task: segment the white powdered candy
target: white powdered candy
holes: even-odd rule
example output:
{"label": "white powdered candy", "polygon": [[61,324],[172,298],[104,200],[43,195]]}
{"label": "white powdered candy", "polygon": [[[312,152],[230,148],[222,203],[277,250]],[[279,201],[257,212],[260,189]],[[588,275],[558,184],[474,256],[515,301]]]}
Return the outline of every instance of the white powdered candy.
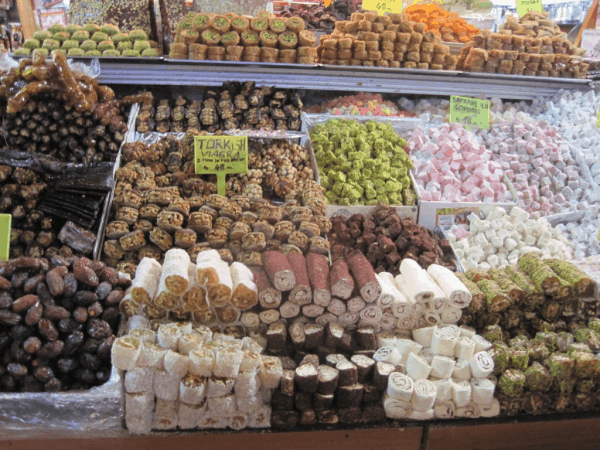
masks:
{"label": "white powdered candy", "polygon": [[411,352],[408,357],[406,367],[406,371],[408,376],[414,380],[427,379],[431,371],[431,366],[428,365],[426,361],[422,358]]}
{"label": "white powdered candy", "polygon": [[199,405],[203,403],[206,395],[206,379],[189,373],[180,381],[179,392],[179,401],[191,405]]}
{"label": "white powdered candy", "polygon": [[494,368],[494,362],[491,356],[487,352],[483,351],[478,353],[477,353],[469,360],[469,364],[473,378],[487,378],[492,372]]}
{"label": "white powdered candy", "polygon": [[176,428],[178,420],[178,403],[175,401],[168,401],[159,398],[156,402],[154,414],[153,424],[152,428],[156,430],[170,430]]}
{"label": "white powdered candy", "polygon": [[162,347],[170,350],[177,351],[178,345],[178,341],[182,334],[179,326],[175,322],[170,324],[163,324],[159,326],[157,334],[157,343]]}
{"label": "white powdered candy", "polygon": [[453,358],[443,357],[445,356],[434,355],[432,359],[431,366],[431,376],[442,379],[448,379],[452,377],[453,371],[455,366],[455,362]]}
{"label": "white powdered candy", "polygon": [[472,394],[471,384],[465,380],[453,382],[453,388],[452,386],[453,396],[453,400],[458,408],[464,407],[470,403]]}
{"label": "white powdered candy", "polygon": [[428,411],[433,408],[434,403],[436,398],[437,392],[435,385],[431,381],[427,380],[417,380],[414,385],[413,395],[411,399],[411,403],[413,407],[413,410],[422,411]]}
{"label": "white powdered candy", "polygon": [[127,337],[122,338],[117,338],[113,344],[111,351],[111,357],[113,366],[122,370],[130,370],[134,368],[140,353],[141,345],[140,340]]}
{"label": "white powdered candy", "polygon": [[471,380],[472,396],[472,402],[478,405],[483,405],[490,404],[493,400],[495,387],[494,383],[487,379],[477,379]]}
{"label": "white powdered candy", "polygon": [[402,401],[408,402],[412,399],[414,388],[414,383],[412,379],[408,376],[402,374],[398,372],[393,372],[389,375],[388,380],[387,395],[394,399]]}
{"label": "white powdered candy", "polygon": [[159,399],[174,402],[178,399],[180,378],[178,376],[170,374],[165,371],[155,370],[153,384],[154,395]]}
{"label": "white powdered candy", "polygon": [[178,424],[177,424],[180,429],[193,429],[197,427],[199,422],[204,415],[207,408],[206,403],[202,404],[188,404],[183,402],[179,402],[178,413]]}
{"label": "white powdered candy", "polygon": [[126,372],[124,383],[126,392],[131,393],[153,393],[153,385],[154,373],[152,369],[138,367]]}
{"label": "white powdered candy", "polygon": [[402,419],[406,418],[411,414],[412,410],[412,404],[408,401],[403,401],[395,399],[391,397],[386,393],[383,398],[383,404],[387,417],[394,419]]}

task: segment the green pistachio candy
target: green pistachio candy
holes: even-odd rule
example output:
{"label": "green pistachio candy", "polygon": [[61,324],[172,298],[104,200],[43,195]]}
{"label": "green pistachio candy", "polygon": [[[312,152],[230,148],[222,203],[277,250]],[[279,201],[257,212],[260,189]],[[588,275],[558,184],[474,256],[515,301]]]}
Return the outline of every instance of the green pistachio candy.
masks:
{"label": "green pistachio candy", "polygon": [[69,24],[65,27],[65,31],[66,31],[72,34],[82,29],[82,27],[74,24]]}
{"label": "green pistachio candy", "polygon": [[526,380],[524,386],[528,389],[535,391],[546,392],[551,388],[553,379],[548,369],[538,362],[534,362],[530,367],[526,369],[524,373]]}
{"label": "green pistachio candy", "polygon": [[79,48],[72,48],[68,50],[67,56],[72,57],[76,57],[83,56],[85,55],[85,51]]}
{"label": "green pistachio candy", "polygon": [[23,47],[29,49],[33,50],[34,49],[40,48],[41,44],[41,42],[37,39],[29,39],[24,42]]}
{"label": "green pistachio candy", "polygon": [[120,32],[119,28],[115,25],[109,24],[105,24],[100,27],[100,31],[107,34],[107,35],[112,36],[117,34]]}
{"label": "green pistachio candy", "polygon": [[377,192],[372,188],[366,188],[365,191],[365,195],[368,200],[372,200],[376,199],[377,195]]}
{"label": "green pistachio candy", "polygon": [[49,27],[49,31],[54,34],[54,33],[61,32],[65,31],[65,26],[59,23],[54,23]]}
{"label": "green pistachio candy", "polygon": [[13,52],[14,55],[30,55],[32,51],[30,48],[26,48],[24,47],[18,49]]}
{"label": "green pistachio candy", "polygon": [[593,378],[600,375],[600,359],[591,353],[585,352],[574,352],[570,355],[575,361],[575,369],[574,367],[575,376],[580,379],[585,378]]}
{"label": "green pistachio candy", "polygon": [[130,38],[135,41],[139,40],[146,41],[148,40],[148,36],[146,32],[143,30],[138,29],[136,30],[132,30],[129,34]]}
{"label": "green pistachio candy", "polygon": [[511,367],[522,371],[526,370],[529,364],[529,353],[527,349],[513,348],[510,355],[511,363],[510,361]]}
{"label": "green pistachio candy", "polygon": [[80,42],[86,41],[86,40],[90,39],[90,35],[87,31],[83,30],[79,30],[79,31],[74,32],[71,37],[71,39]]}
{"label": "green pistachio candy", "polygon": [[127,49],[123,51],[122,52],[122,56],[125,57],[140,57],[141,55],[139,51],[131,49]]}
{"label": "green pistachio candy", "polygon": [[89,23],[91,24],[87,24],[84,26],[84,30],[88,32],[91,36],[92,35],[100,30],[100,28],[98,25]]}
{"label": "green pistachio candy", "polygon": [[133,49],[133,42],[129,41],[122,41],[118,43],[117,48],[118,50],[122,51],[129,50]]}
{"label": "green pistachio candy", "polygon": [[45,48],[40,48],[33,50],[32,55],[33,56],[34,56],[38,54],[42,54],[47,57],[49,54],[49,50]]}
{"label": "green pistachio candy", "polygon": [[548,368],[552,376],[559,380],[563,380],[571,378],[573,374],[574,366],[574,360],[566,354],[560,354],[556,353],[551,355],[548,361]]}
{"label": "green pistachio candy", "polygon": [[69,49],[79,48],[79,42],[75,40],[67,40],[63,42],[62,47],[63,48],[68,50]]}
{"label": "green pistachio candy", "polygon": [[121,52],[117,50],[113,49],[107,49],[102,52],[102,56],[107,57],[119,57],[121,56]]}
{"label": "green pistachio candy", "polygon": [[49,31],[45,30],[40,30],[42,31],[36,31],[33,36],[33,38],[38,40],[41,42],[42,42],[46,39],[51,39],[53,34]]}
{"label": "green pistachio candy", "polygon": [[108,41],[103,41],[97,44],[97,50],[103,52],[107,50],[115,50],[115,46],[112,41],[106,40]]}
{"label": "green pistachio candy", "polygon": [[133,41],[128,33],[119,33],[112,36],[111,37],[112,42],[116,44],[120,43],[121,42],[131,42]]}
{"label": "green pistachio candy", "polygon": [[525,375],[521,371],[514,369],[508,369],[501,375],[498,381],[498,388],[501,393],[507,396],[512,397],[521,397],[523,393],[523,390],[526,379]]}
{"label": "green pistachio candy", "polygon": [[91,40],[87,40],[83,42],[82,42],[80,46],[80,48],[84,50],[85,51],[95,50],[97,48],[97,44],[95,41]]}
{"label": "green pistachio candy", "polygon": [[85,52],[85,56],[95,57],[102,56],[102,52],[101,52],[97,50],[88,50]]}
{"label": "green pistachio candy", "polygon": [[109,41],[110,39],[109,35],[103,32],[99,31],[93,34],[91,38],[93,40],[96,42]]}

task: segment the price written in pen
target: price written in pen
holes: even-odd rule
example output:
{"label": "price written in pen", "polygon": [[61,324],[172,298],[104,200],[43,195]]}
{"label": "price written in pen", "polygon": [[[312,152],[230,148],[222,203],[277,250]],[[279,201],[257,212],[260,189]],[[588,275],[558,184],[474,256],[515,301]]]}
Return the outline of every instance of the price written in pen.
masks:
{"label": "price written in pen", "polygon": [[489,120],[490,102],[486,100],[477,99],[465,97],[451,96],[450,103],[450,122],[459,122],[467,127],[476,126],[479,128],[489,128]]}
{"label": "price written in pen", "polygon": [[536,11],[543,12],[543,6],[541,0],[516,0],[517,12],[520,18],[525,15],[530,11]]}
{"label": "price written in pen", "polygon": [[373,11],[377,11],[378,15],[383,15],[386,13],[398,13],[402,12],[402,0],[363,0],[362,7],[366,10]]}
{"label": "price written in pen", "polygon": [[245,136],[196,136],[194,141],[195,159],[195,174],[217,174],[217,187],[219,195],[226,195],[226,175],[244,173],[248,172],[248,138]]}

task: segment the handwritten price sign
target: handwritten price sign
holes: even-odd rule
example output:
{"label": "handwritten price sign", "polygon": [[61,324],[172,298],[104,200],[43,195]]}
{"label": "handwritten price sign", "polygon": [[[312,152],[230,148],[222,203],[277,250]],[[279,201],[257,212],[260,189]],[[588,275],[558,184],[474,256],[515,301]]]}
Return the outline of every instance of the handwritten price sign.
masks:
{"label": "handwritten price sign", "polygon": [[534,10],[535,11],[543,12],[543,6],[541,0],[517,0],[516,6],[519,17],[522,17],[530,11]]}
{"label": "handwritten price sign", "polygon": [[217,174],[217,180],[218,194],[226,196],[226,175],[244,173],[248,172],[248,140],[247,136],[196,136],[194,139],[195,155],[195,174]]}
{"label": "handwritten price sign", "polygon": [[0,214],[0,261],[8,261],[9,259],[10,238],[11,234],[11,224],[12,216],[9,214]]}
{"label": "handwritten price sign", "polygon": [[450,101],[450,122],[456,122],[461,123],[467,127],[476,126],[479,128],[489,128],[489,119],[490,103],[489,101],[465,97],[451,96]]}
{"label": "handwritten price sign", "polygon": [[387,13],[402,13],[402,0],[363,0],[362,4],[362,8],[366,10],[375,11],[380,15],[383,15]]}

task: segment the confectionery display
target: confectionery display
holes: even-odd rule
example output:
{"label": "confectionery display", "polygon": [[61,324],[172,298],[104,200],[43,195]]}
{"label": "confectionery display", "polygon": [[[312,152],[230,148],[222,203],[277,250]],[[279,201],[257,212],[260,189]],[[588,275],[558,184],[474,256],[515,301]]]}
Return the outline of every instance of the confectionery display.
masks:
{"label": "confectionery display", "polygon": [[359,93],[358,95],[342,96],[305,109],[308,113],[343,115],[375,116],[396,117],[414,117],[414,113],[400,109],[392,102],[388,100],[384,100],[380,94],[375,94]]}
{"label": "confectionery display", "polygon": [[129,32],[121,32],[117,26],[106,24],[100,26],[90,23],[82,26],[74,25],[67,30],[61,24],[55,24],[47,30],[38,31],[34,34],[32,39],[26,40],[21,50],[14,54],[28,54],[32,52],[49,54],[49,52],[56,51],[62,52],[71,57],[89,56],[98,57],[102,56],[109,57],[157,57],[162,55],[157,42],[149,40],[147,32],[141,29],[136,29]]}
{"label": "confectionery display", "polygon": [[120,3],[71,1],[70,24],[45,25],[23,40],[23,48],[0,58],[0,106],[4,144],[0,150],[0,411],[7,433],[54,433],[171,439],[186,434],[221,434],[220,440],[239,439],[239,430],[283,443],[292,430],[299,441],[336,430],[342,435],[408,430],[423,448],[431,445],[429,430],[444,438],[444,419],[458,432],[467,423],[472,434],[485,424],[507,431],[552,419],[543,430],[594,419],[599,409],[600,351],[600,170],[598,101],[581,48],[568,40],[564,24],[551,21],[553,10],[504,17],[492,30],[460,10],[463,5],[416,4],[381,15],[349,0],[268,5],[262,0],[213,2],[173,0],[131,1],[129,10]]}
{"label": "confectionery display", "polygon": [[72,71],[65,56],[61,53],[52,52],[52,61],[47,61],[42,53],[30,58],[21,59],[17,69],[11,69],[3,78],[4,95],[7,103],[4,116],[3,125],[8,146],[22,151],[42,153],[55,157],[62,161],[88,163],[106,161],[114,161],[127,129],[127,125],[120,113],[113,89],[100,85],[91,77],[79,72]]}
{"label": "confectionery display", "polygon": [[108,381],[111,373],[111,350],[119,322],[119,304],[130,282],[113,269],[100,262],[84,258],[55,256],[49,259],[29,257],[21,257],[0,264],[0,347],[3,351],[2,372],[0,387],[1,392],[57,392],[69,390],[85,390]]}
{"label": "confectionery display", "polygon": [[270,63],[313,64],[315,55],[313,47],[316,42],[316,36],[310,31],[306,30],[304,21],[297,16],[289,19],[282,17],[277,18],[265,12],[253,17],[246,18],[233,13],[218,15],[206,13],[190,13],[178,24],[178,32],[169,54],[172,59],[261,62]]}
{"label": "confectionery display", "polygon": [[380,203],[386,203],[394,205],[414,205],[416,201],[414,190],[409,174],[413,164],[406,152],[407,142],[396,134],[392,126],[371,121],[363,123],[351,120],[331,119],[323,124],[317,124],[310,132],[313,148],[320,174],[320,184],[326,189],[325,196],[330,204],[345,205],[361,204],[366,205],[376,205]]}
{"label": "confectionery display", "polygon": [[189,100],[182,96],[178,97],[174,102],[167,99],[156,100],[150,91],[128,99],[134,103],[140,101],[141,105],[136,124],[136,131],[143,133],[155,131],[163,133],[170,132],[182,132],[194,129],[211,131],[239,129],[244,130],[300,130],[301,126],[300,118],[303,102],[298,92],[267,87],[257,88],[254,82],[244,83],[225,83],[220,89],[208,90],[204,93],[202,100]]}
{"label": "confectionery display", "polygon": [[513,18],[508,19],[500,33],[484,33],[476,35],[466,45],[462,50],[456,65],[458,70],[492,73],[548,77],[575,78],[586,78],[588,64],[584,63],[581,55],[583,51],[572,44],[561,31],[557,24],[547,19],[547,13],[542,13],[531,11],[517,20]]}
{"label": "confectionery display", "polygon": [[409,20],[406,14],[393,14],[380,16],[372,12],[356,13],[352,14],[350,21],[336,21],[334,32],[321,38],[317,50],[320,63],[332,65],[403,68],[412,68],[440,70],[454,70],[456,62],[447,45],[442,44],[438,35],[432,31],[425,31],[425,23],[417,23]]}
{"label": "confectionery display", "polygon": [[470,24],[456,13],[450,12],[446,10],[437,4],[414,4],[403,10],[407,15],[409,20],[416,22],[425,23],[425,31],[432,31],[440,35],[442,40],[446,42],[455,42],[464,43],[469,41],[472,36],[480,34],[480,30],[476,27]]}

